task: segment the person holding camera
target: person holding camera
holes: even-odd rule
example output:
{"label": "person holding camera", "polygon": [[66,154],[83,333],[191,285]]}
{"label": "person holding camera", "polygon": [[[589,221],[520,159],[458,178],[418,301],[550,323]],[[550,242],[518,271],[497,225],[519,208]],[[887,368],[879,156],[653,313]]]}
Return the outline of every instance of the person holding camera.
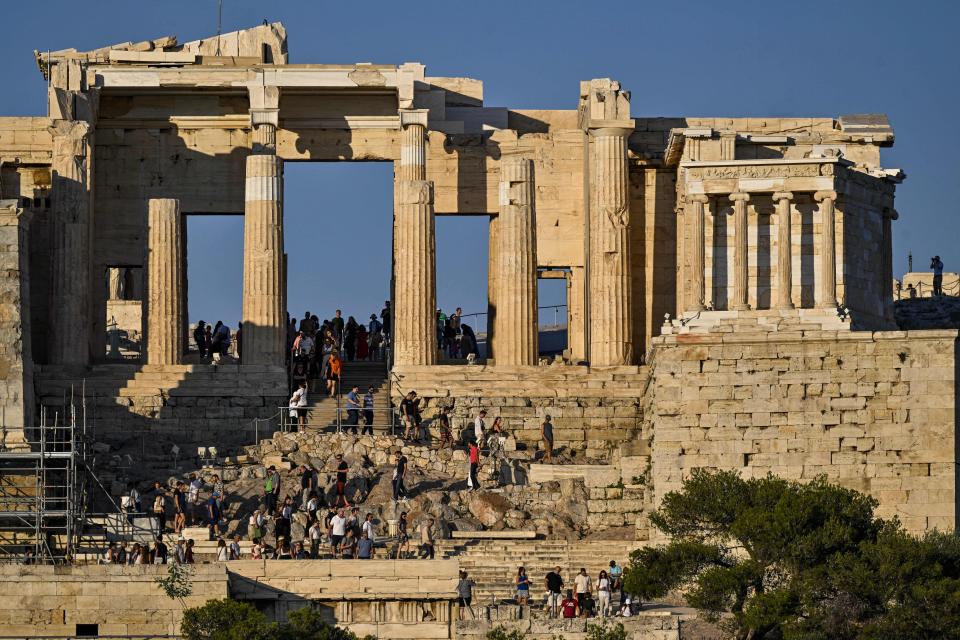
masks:
{"label": "person holding camera", "polygon": [[933,296],[939,296],[943,295],[942,285],[943,277],[943,271],[944,265],[939,256],[935,256],[931,259],[931,263],[930,267],[933,272]]}

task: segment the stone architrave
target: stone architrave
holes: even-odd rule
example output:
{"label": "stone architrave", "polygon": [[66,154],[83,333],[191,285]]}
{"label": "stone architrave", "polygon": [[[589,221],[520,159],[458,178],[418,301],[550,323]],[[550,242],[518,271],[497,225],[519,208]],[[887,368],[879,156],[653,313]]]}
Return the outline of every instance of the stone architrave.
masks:
{"label": "stone architrave", "polygon": [[52,364],[85,365],[89,360],[90,324],[89,304],[90,294],[90,204],[88,184],[88,160],[91,152],[90,127],[86,122],[61,120],[54,123],[50,130],[53,142],[52,164],[51,263],[51,294],[50,315],[49,358]]}
{"label": "stone architrave", "polygon": [[179,201],[174,199],[150,199],[148,206],[147,310],[147,365],[181,365],[184,341],[184,310],[181,290],[183,279],[184,251]]}
{"label": "stone architrave", "polygon": [[690,218],[692,243],[691,262],[691,281],[692,297],[688,311],[697,312],[705,310],[705,226],[704,222],[705,206],[708,201],[707,195],[691,195],[688,201],[691,208],[691,214]]}
{"label": "stone architrave", "polygon": [[497,365],[536,365],[538,357],[537,273],[534,169],[532,160],[521,156],[507,155],[502,158],[500,165],[498,241],[496,273],[498,300],[496,317]]}
{"label": "stone architrave", "polygon": [[276,126],[268,122],[262,122],[254,127],[252,138],[254,151],[246,161],[244,240],[243,307],[243,337],[242,364],[283,365],[285,356],[286,324],[284,304],[285,288],[283,263],[284,249],[282,195],[283,162],[275,153]]}
{"label": "stone architrave", "polygon": [[747,207],[750,197],[748,193],[734,193],[728,197],[734,204],[734,273],[733,310],[742,311],[750,309],[748,293],[749,276],[748,257],[748,242],[749,236]]}
{"label": "stone architrave", "polygon": [[589,218],[590,252],[589,289],[590,301],[590,364],[595,365],[627,365],[633,361],[633,339],[631,289],[627,141],[632,129],[623,127],[603,127],[590,130],[593,140],[593,160],[591,164],[594,192]]}
{"label": "stone architrave", "polygon": [[837,308],[836,288],[836,251],[835,228],[835,203],[837,196],[836,191],[830,191],[819,191],[814,194],[814,199],[820,203],[821,223],[821,258],[820,285],[817,289],[817,308],[833,309]]}
{"label": "stone architrave", "polygon": [[397,365],[433,365],[437,359],[437,344],[435,310],[435,225],[433,203],[433,183],[426,180],[425,152],[427,116],[427,110],[400,110],[401,134],[400,160],[395,183],[394,264],[394,360]]}
{"label": "stone architrave", "polygon": [[793,194],[789,192],[775,192],[773,198],[777,205],[778,253],[777,277],[778,289],[778,300],[777,307],[781,310],[791,310],[795,308],[792,299],[792,245],[791,222],[791,202],[793,198]]}

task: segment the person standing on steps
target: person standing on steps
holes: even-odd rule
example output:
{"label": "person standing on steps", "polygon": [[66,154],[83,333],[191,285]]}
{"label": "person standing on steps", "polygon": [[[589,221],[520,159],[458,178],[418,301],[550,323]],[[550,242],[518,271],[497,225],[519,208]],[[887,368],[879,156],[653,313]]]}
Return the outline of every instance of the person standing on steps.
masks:
{"label": "person standing on steps", "polygon": [[407,459],[400,450],[395,453],[395,468],[393,474],[393,498],[394,502],[401,500],[407,501],[407,492],[404,484],[404,480],[407,464]]}
{"label": "person standing on steps", "polygon": [[416,391],[412,390],[406,394],[400,405],[401,416],[405,424],[404,436],[404,440],[410,439],[412,434],[413,439],[417,442],[420,438],[420,430],[421,418],[419,406],[419,402]]}
{"label": "person standing on steps", "polygon": [[375,391],[373,386],[370,386],[363,398],[363,402],[364,426],[361,432],[361,435],[373,435],[374,409],[374,395]]}
{"label": "person standing on steps", "polygon": [[598,594],[597,601],[597,606],[600,617],[606,618],[609,613],[610,607],[611,587],[610,580],[606,571],[601,569],[597,581],[597,590]]}
{"label": "person standing on steps", "polygon": [[473,440],[478,446],[482,446],[484,439],[486,429],[485,424],[486,410],[481,410],[478,414],[474,421]]}
{"label": "person standing on steps", "polygon": [[325,373],[325,377],[327,381],[327,390],[330,397],[335,396],[339,391],[339,387],[342,369],[342,361],[335,350],[327,361],[327,368]]}
{"label": "person standing on steps", "polygon": [[382,322],[382,331],[385,341],[389,342],[392,328],[391,315],[392,317],[390,300],[385,300],[384,307],[381,311],[380,315]]}
{"label": "person standing on steps", "polygon": [[553,457],[554,434],[550,415],[546,415],[540,429],[541,435],[544,445],[544,461],[552,461]]}
{"label": "person standing on steps", "polygon": [[419,554],[421,559],[435,559],[435,554],[433,532],[433,527],[436,521],[431,517],[423,522],[420,527],[421,541],[420,550]]}
{"label": "person standing on steps", "polygon": [[323,529],[321,523],[317,520],[315,520],[308,530],[308,535],[310,542],[310,559],[318,559],[319,549],[323,536]]}
{"label": "person standing on steps", "polygon": [[439,426],[439,430],[440,440],[438,449],[442,449],[446,446],[453,451],[454,447],[454,443],[447,407],[441,407],[440,412],[436,420]]}
{"label": "person standing on steps", "polygon": [[525,571],[525,567],[521,566],[518,570],[518,574],[515,581],[516,585],[516,594],[518,603],[521,607],[529,604],[529,591],[530,581]]}
{"label": "person standing on steps", "polygon": [[477,585],[473,580],[468,578],[468,573],[460,569],[457,589],[459,610],[458,611],[458,619],[462,621],[464,609],[469,610],[471,620],[476,617],[471,605],[472,601],[472,588]]}
{"label": "person standing on steps", "polygon": [[203,360],[208,356],[205,333],[206,331],[206,323],[202,320],[200,320],[193,332],[193,338],[198,350],[200,359]]}
{"label": "person standing on steps", "polygon": [[544,583],[547,591],[547,604],[551,618],[557,618],[562,597],[561,595],[564,584],[561,574],[561,568],[557,565],[554,570],[546,574]]}
{"label": "person standing on steps", "polygon": [[469,463],[469,473],[467,481],[469,490],[476,491],[480,489],[480,483],[478,479],[478,473],[480,466],[480,454],[478,444],[472,441],[469,446],[469,451],[468,455]]}
{"label": "person standing on steps", "polygon": [[359,417],[361,408],[361,400],[359,394],[359,387],[354,385],[346,396],[347,418],[347,425],[350,429],[353,435],[357,435],[357,429],[359,421]]}
{"label": "person standing on steps", "polygon": [[334,507],[340,506],[341,500],[345,508],[352,508],[345,495],[345,490],[348,477],[349,466],[343,458],[343,454],[339,453],[334,456],[337,464],[336,471],[336,497]]}
{"label": "person standing on steps", "polygon": [[581,568],[579,573],[574,579],[574,588],[578,606],[582,617],[588,617],[589,609],[586,602],[590,599],[592,588],[592,581],[585,568]]}
{"label": "person standing on steps", "polygon": [[336,338],[337,342],[342,348],[344,340],[344,335],[345,323],[340,309],[335,310],[335,316],[331,322],[333,329],[334,335]]}
{"label": "person standing on steps", "polygon": [[372,559],[373,553],[373,541],[365,530],[357,543],[357,548],[356,555],[357,559]]}
{"label": "person standing on steps", "polygon": [[307,510],[311,494],[317,488],[314,484],[314,478],[313,471],[305,465],[300,465],[299,469],[300,473],[301,507],[302,510]]}
{"label": "person standing on steps", "polygon": [[296,419],[300,431],[304,431],[306,426],[307,404],[307,386],[306,381],[300,381],[289,402],[289,409],[290,417]]}

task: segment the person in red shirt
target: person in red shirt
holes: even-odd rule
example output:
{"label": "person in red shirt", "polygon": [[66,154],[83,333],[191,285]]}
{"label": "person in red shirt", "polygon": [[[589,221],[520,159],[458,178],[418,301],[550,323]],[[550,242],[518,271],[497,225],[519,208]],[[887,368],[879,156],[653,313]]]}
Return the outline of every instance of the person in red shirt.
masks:
{"label": "person in red shirt", "polygon": [[469,467],[468,488],[472,491],[480,490],[480,484],[478,478],[478,472],[480,464],[480,454],[478,446],[476,442],[471,442],[469,446]]}
{"label": "person in red shirt", "polygon": [[563,618],[571,619],[572,618],[577,618],[579,606],[576,599],[573,596],[572,590],[568,590],[566,597],[561,603],[560,607]]}

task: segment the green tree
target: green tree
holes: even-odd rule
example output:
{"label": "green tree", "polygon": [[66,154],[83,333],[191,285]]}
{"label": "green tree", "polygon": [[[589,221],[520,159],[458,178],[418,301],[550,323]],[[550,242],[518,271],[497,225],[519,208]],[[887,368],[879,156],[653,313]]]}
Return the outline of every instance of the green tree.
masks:
{"label": "green tree", "polygon": [[178,563],[172,563],[168,565],[167,577],[157,577],[153,579],[161,588],[168,598],[178,600],[183,608],[185,605],[185,598],[192,594],[192,570],[189,566]]}
{"label": "green tree", "polygon": [[486,633],[485,638],[487,640],[526,640],[526,634],[517,629],[508,630],[508,629],[502,626],[498,626]]}
{"label": "green tree", "polygon": [[181,633],[185,640],[273,640],[276,636],[276,626],[268,622],[265,616],[249,603],[228,599],[210,600],[205,605],[185,610],[181,626]]}
{"label": "green tree", "polygon": [[650,521],[671,538],[670,544],[634,551],[624,576],[626,590],[646,599],[659,598],[676,589],[683,589],[690,605],[699,609],[705,618],[728,628],[738,639],[853,639],[958,637],[960,626],[960,542],[948,534],[931,534],[921,539],[906,534],[896,521],[886,522],[874,517],[875,500],[858,492],[831,485],[822,478],[803,484],[772,477],[745,480],[732,472],[696,471],[680,491],[668,493]]}
{"label": "green tree", "polygon": [[326,623],[322,618],[322,614],[314,608],[307,606],[291,612],[288,617],[288,622],[281,627],[280,640],[360,640],[357,635],[347,630]]}
{"label": "green tree", "polygon": [[627,633],[622,623],[608,624],[608,620],[603,620],[601,624],[587,624],[586,629],[586,640],[627,640]]}

